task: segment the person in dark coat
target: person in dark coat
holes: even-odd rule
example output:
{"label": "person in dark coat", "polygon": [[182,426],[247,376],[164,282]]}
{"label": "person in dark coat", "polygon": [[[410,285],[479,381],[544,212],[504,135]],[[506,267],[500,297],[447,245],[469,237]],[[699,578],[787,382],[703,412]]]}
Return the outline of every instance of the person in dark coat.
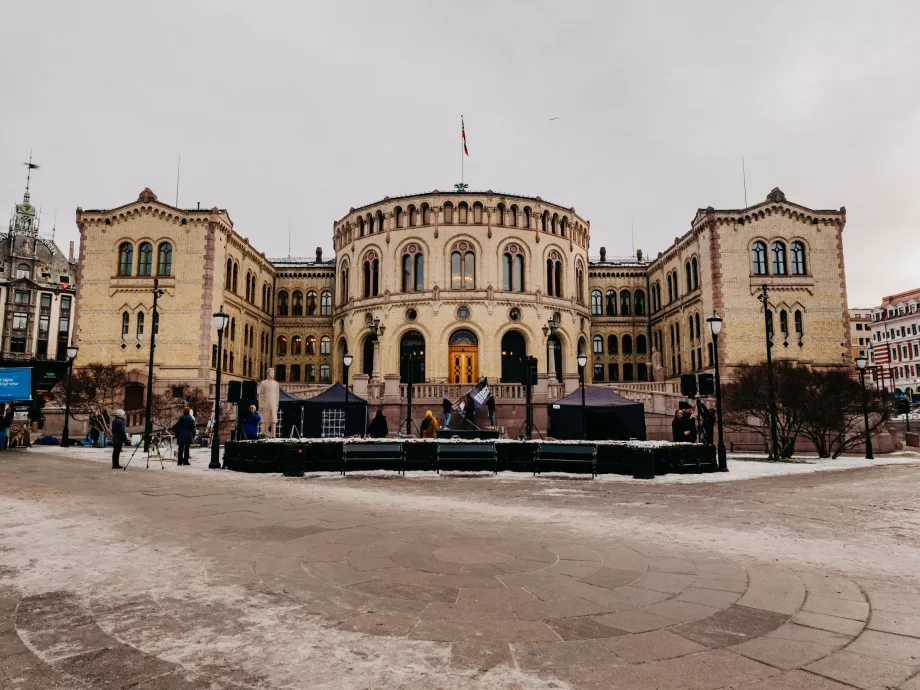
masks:
{"label": "person in dark coat", "polygon": [[248,414],[243,421],[243,433],[245,438],[250,439],[258,439],[259,425],[261,421],[261,418],[256,409],[255,405],[250,405]]}
{"label": "person in dark coat", "polygon": [[91,427],[90,434],[91,441],[93,447],[99,447],[100,431],[100,426],[102,422],[100,415],[92,415],[90,422]]}
{"label": "person in dark coat", "polygon": [[702,441],[709,445],[714,445],[714,429],[716,421],[716,417],[712,410],[701,403],[699,409],[701,424],[701,429],[703,436]]}
{"label": "person in dark coat", "polygon": [[474,419],[475,421],[475,403],[470,395],[467,395],[466,398],[464,410],[464,418],[465,422],[475,427]]}
{"label": "person in dark coat", "polygon": [[445,429],[449,429],[452,415],[453,406],[448,397],[445,395],[442,402],[442,407],[444,420],[443,425]]}
{"label": "person in dark coat", "polygon": [[368,426],[368,435],[372,438],[386,438],[388,435],[388,424],[382,409],[378,409],[374,418]]}
{"label": "person in dark coat", "polygon": [[121,469],[119,460],[123,445],[126,443],[130,444],[130,440],[126,434],[125,419],[125,411],[120,409],[115,412],[115,417],[112,423],[112,440],[113,444],[112,463],[112,469]]}
{"label": "person in dark coat", "polygon": [[490,421],[490,426],[495,427],[495,400],[493,395],[489,395],[486,404]]}
{"label": "person in dark coat", "polygon": [[178,448],[177,465],[190,465],[190,447],[194,440],[195,433],[197,429],[196,421],[191,413],[191,408],[185,407],[181,415],[172,429],[176,437]]}
{"label": "person in dark coat", "polygon": [[679,442],[695,443],[697,434],[696,421],[692,414],[692,409],[688,403],[682,402],[679,407],[677,420],[679,435]]}

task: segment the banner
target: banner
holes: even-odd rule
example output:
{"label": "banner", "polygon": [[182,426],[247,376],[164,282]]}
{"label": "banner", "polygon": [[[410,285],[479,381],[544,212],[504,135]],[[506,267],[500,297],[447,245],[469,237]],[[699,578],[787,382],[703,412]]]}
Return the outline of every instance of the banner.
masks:
{"label": "banner", "polygon": [[23,401],[27,401],[32,399],[31,392],[31,368],[25,367],[20,368],[0,368],[0,402]]}
{"label": "banner", "polygon": [[[491,394],[487,379],[483,378],[464,397],[454,408],[466,419],[476,425],[476,412],[483,406]],[[467,412],[467,400],[472,400],[472,409]]]}

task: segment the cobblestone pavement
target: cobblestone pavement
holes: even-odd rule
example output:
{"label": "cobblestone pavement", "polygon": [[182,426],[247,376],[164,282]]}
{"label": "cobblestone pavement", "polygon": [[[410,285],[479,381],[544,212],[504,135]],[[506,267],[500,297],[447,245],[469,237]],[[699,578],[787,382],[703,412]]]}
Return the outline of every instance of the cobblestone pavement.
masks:
{"label": "cobblestone pavement", "polygon": [[920,689],[920,465],[910,465],[716,484],[666,485],[487,477],[291,479],[202,470],[203,453],[192,468],[109,470],[103,464],[66,458],[60,454],[0,453],[0,689],[134,688],[138,690],[225,688],[571,688]]}

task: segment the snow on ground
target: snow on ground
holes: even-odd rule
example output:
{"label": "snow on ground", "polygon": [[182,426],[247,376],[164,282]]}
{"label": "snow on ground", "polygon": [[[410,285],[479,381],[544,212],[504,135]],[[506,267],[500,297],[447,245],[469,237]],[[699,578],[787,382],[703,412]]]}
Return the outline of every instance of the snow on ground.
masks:
{"label": "snow on ground", "polygon": [[[788,475],[802,475],[828,471],[857,469],[887,465],[920,463],[920,452],[905,450],[877,456],[873,461],[857,456],[845,456],[835,459],[820,459],[814,456],[798,456],[791,462],[770,462],[764,455],[748,454],[728,455],[728,472],[697,474],[670,474],[657,477],[653,480],[635,479],[627,475],[599,474],[593,481],[607,482],[694,484],[733,481]],[[60,457],[67,456],[109,464],[111,460],[111,449],[77,447],[65,449],[55,446],[34,446],[27,450],[14,452],[50,454]],[[192,466],[179,468],[173,460],[164,460],[163,465],[166,470],[190,473],[224,474],[206,469],[211,455],[208,449],[192,450]],[[542,479],[586,479],[585,475],[565,473],[542,473],[535,478],[531,473],[505,471],[498,474],[499,478],[526,481],[538,481]],[[443,473],[439,475],[433,472],[409,471],[404,475],[410,479],[447,480],[452,476],[473,474],[490,477],[490,473]],[[336,472],[310,473],[307,478],[312,480],[339,481],[346,479]],[[140,450],[131,463],[128,471],[145,470],[146,458]],[[388,471],[351,472],[349,476],[392,476],[396,473]],[[160,461],[151,456],[149,468],[159,472]],[[130,457],[130,452],[122,452],[121,465],[125,465]]]}

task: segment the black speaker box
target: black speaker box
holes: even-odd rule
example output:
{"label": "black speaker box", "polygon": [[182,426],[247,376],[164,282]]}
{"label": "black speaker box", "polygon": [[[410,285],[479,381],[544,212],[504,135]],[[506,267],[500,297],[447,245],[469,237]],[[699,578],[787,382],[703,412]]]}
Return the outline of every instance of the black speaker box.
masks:
{"label": "black speaker box", "polygon": [[241,399],[247,401],[253,401],[257,400],[257,382],[250,380],[242,381]]}
{"label": "black speaker box", "polygon": [[703,397],[709,397],[714,395],[715,391],[714,374],[702,373],[698,376],[699,391],[699,395]]}
{"label": "black speaker box", "polygon": [[228,384],[228,391],[227,402],[232,403],[239,403],[241,400],[241,381],[230,381]]}
{"label": "black speaker box", "polygon": [[685,397],[695,397],[697,393],[697,382],[696,375],[692,374],[681,374],[681,394]]}

